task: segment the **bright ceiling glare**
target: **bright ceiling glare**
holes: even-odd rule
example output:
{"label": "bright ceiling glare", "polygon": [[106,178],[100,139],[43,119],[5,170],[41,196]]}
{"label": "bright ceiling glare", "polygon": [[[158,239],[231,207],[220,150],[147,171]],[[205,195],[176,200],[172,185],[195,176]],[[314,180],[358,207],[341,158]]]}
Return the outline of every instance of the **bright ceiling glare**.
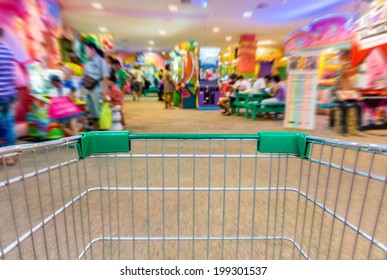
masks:
{"label": "bright ceiling glare", "polygon": [[104,9],[103,8],[102,4],[101,4],[97,2],[91,2],[91,6],[95,9],[100,10]]}
{"label": "bright ceiling glare", "polygon": [[218,27],[214,27],[213,30],[214,33],[219,33],[220,32],[220,28]]}
{"label": "bright ceiling glare", "polygon": [[108,29],[105,27],[99,27],[99,31],[104,33],[108,32]]}
{"label": "bright ceiling glare", "polygon": [[258,41],[257,45],[274,45],[276,42],[272,40],[261,40],[263,41]]}
{"label": "bright ceiling glare", "polygon": [[152,45],[154,45],[155,44],[153,40],[149,40],[149,44]]}
{"label": "bright ceiling glare", "polygon": [[250,18],[251,17],[253,13],[251,11],[247,11],[243,13],[243,17],[246,18]]}
{"label": "bright ceiling glare", "polygon": [[178,12],[178,10],[179,10],[177,5],[170,5],[168,6],[169,10],[169,11],[174,12]]}
{"label": "bright ceiling glare", "polygon": [[166,35],[166,31],[164,30],[159,30],[159,34],[163,36]]}
{"label": "bright ceiling glare", "polygon": [[203,7],[204,9],[208,7],[208,1],[204,1],[203,3]]}
{"label": "bright ceiling glare", "polygon": [[231,41],[232,40],[232,36],[227,36],[225,40],[227,41]]}

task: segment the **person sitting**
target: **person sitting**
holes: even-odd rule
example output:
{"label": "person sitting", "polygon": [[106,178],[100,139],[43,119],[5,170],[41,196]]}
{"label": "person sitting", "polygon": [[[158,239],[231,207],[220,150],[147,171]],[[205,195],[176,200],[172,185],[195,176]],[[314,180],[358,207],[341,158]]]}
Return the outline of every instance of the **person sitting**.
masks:
{"label": "person sitting", "polygon": [[266,75],[266,76],[262,78],[262,77],[257,79],[253,85],[251,92],[254,93],[260,93],[265,91],[265,89],[269,88],[270,83],[272,79],[273,78],[269,75]]}
{"label": "person sitting", "polygon": [[273,78],[274,83],[272,87],[271,86],[270,91],[267,92],[270,97],[271,98],[264,99],[261,104],[268,103],[285,102],[286,98],[286,89],[285,85],[281,82],[279,75],[274,75]]}
{"label": "person sitting", "polygon": [[358,101],[359,97],[355,89],[355,82],[354,78],[350,76],[350,64],[345,64],[342,69],[341,73],[335,80],[332,90],[334,94],[334,101],[340,106],[342,114],[342,131],[343,135],[347,135],[348,131],[347,130],[347,109],[350,107],[355,107],[357,112],[358,119],[357,126],[358,124],[357,130],[362,132],[361,122],[362,116],[361,111],[361,107]]}
{"label": "person sitting", "polygon": [[230,81],[229,81],[227,86],[225,87],[227,88],[226,97],[220,97],[218,102],[218,106],[225,111],[222,112],[223,115],[231,115],[230,108],[231,103],[235,100],[236,96],[236,90],[234,87],[234,86],[236,83],[238,77],[236,74],[232,74],[230,77]]}
{"label": "person sitting", "polygon": [[238,76],[237,80],[234,86],[237,93],[247,93],[251,91],[251,86],[249,81],[245,79],[244,78],[241,74],[240,76]]}

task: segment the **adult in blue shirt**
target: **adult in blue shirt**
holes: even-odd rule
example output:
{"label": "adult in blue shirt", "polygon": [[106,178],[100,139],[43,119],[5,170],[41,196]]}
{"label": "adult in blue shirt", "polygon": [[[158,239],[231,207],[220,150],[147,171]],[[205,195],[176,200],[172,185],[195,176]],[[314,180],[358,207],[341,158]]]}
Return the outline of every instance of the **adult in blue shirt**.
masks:
{"label": "adult in blue shirt", "polygon": [[108,64],[103,57],[103,53],[94,43],[90,42],[86,44],[86,53],[89,59],[85,66],[84,74],[89,76],[98,81],[96,85],[93,89],[87,90],[87,104],[90,116],[93,122],[93,130],[95,131],[99,130],[99,122],[101,111],[102,101],[105,100],[108,93],[108,79],[110,75],[110,68]]}
{"label": "adult in blue shirt", "polygon": [[[14,145],[16,142],[16,137],[14,115],[13,111],[12,106],[16,98],[15,82],[14,61],[14,57],[12,53],[2,42],[4,35],[4,31],[0,27],[0,147]],[[15,164],[15,159],[11,157],[7,157],[5,158],[0,158],[0,164],[13,165]]]}

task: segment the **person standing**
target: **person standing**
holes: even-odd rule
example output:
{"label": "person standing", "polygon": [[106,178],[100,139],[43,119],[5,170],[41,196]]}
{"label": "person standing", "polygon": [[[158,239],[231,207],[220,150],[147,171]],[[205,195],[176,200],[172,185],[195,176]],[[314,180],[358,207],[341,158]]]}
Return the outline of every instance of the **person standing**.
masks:
{"label": "person standing", "polygon": [[[12,53],[2,42],[4,35],[4,31],[0,27],[0,146],[8,146],[16,144],[16,137],[14,115],[13,111],[12,106],[16,98],[15,80],[14,65],[14,57]],[[5,163],[7,166],[11,166],[15,164],[15,159],[12,157],[8,157],[4,159],[0,158],[0,164]]]}
{"label": "person standing", "polygon": [[140,97],[141,97],[145,79],[146,79],[143,73],[142,72],[141,67],[138,65],[137,64],[134,68],[133,74],[134,76],[134,82],[132,92],[133,90],[133,101],[135,101],[137,95],[137,100],[140,101]]}
{"label": "person standing", "polygon": [[162,69],[160,69],[159,76],[158,94],[158,101],[164,101],[163,96],[164,90],[163,73],[164,70]]}
{"label": "person standing", "polygon": [[94,43],[90,42],[85,44],[86,46],[86,53],[90,60],[86,63],[84,75],[89,77],[95,80],[96,82],[95,86],[91,88],[87,89],[87,104],[90,116],[92,118],[93,126],[93,130],[98,131],[99,129],[99,122],[101,111],[102,100],[105,100],[108,93],[108,79],[110,75],[110,68],[109,66],[103,57],[103,53]]}
{"label": "person standing", "polygon": [[359,96],[355,89],[355,79],[351,75],[351,68],[349,63],[345,63],[341,72],[339,76],[335,80],[332,90],[335,96],[335,102],[339,104],[341,109],[342,115],[342,122],[341,124],[342,128],[342,132],[345,137],[348,133],[347,124],[347,112],[348,108],[353,107],[357,110],[357,134],[362,136],[362,130],[363,130],[361,125],[362,121],[362,116],[361,105],[359,101]]}
{"label": "person standing", "polygon": [[173,103],[172,105],[173,99],[173,95],[175,88],[175,83],[174,83],[172,74],[171,69],[171,65],[166,65],[166,69],[163,74],[164,93],[165,109],[172,109],[173,107]]}
{"label": "person standing", "polygon": [[[123,97],[125,93],[125,86],[128,79],[129,78],[127,72],[123,69],[121,64],[119,60],[115,59],[113,62],[113,70],[117,78],[118,82],[119,89],[121,90]],[[124,102],[122,102],[121,109],[121,123],[124,128],[126,125],[126,124],[124,116]],[[124,101],[124,96],[123,99]]]}
{"label": "person standing", "polygon": [[128,76],[127,72],[123,69],[121,64],[119,60],[115,59],[112,64],[116,74],[118,80],[118,84],[121,91],[124,93],[124,89],[127,79],[128,81]]}
{"label": "person standing", "polygon": [[111,68],[112,68],[115,61],[115,58],[109,55],[109,56],[106,57],[106,61]]}

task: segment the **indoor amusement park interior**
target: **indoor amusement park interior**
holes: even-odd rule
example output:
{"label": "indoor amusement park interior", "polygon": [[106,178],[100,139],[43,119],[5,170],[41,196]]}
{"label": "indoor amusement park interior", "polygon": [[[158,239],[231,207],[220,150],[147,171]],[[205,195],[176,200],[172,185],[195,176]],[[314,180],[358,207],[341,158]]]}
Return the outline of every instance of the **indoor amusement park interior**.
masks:
{"label": "indoor amusement park interior", "polygon": [[[0,0],[0,260],[387,260],[387,1],[379,0],[84,0]],[[217,275],[226,275],[227,270],[219,270]]]}

